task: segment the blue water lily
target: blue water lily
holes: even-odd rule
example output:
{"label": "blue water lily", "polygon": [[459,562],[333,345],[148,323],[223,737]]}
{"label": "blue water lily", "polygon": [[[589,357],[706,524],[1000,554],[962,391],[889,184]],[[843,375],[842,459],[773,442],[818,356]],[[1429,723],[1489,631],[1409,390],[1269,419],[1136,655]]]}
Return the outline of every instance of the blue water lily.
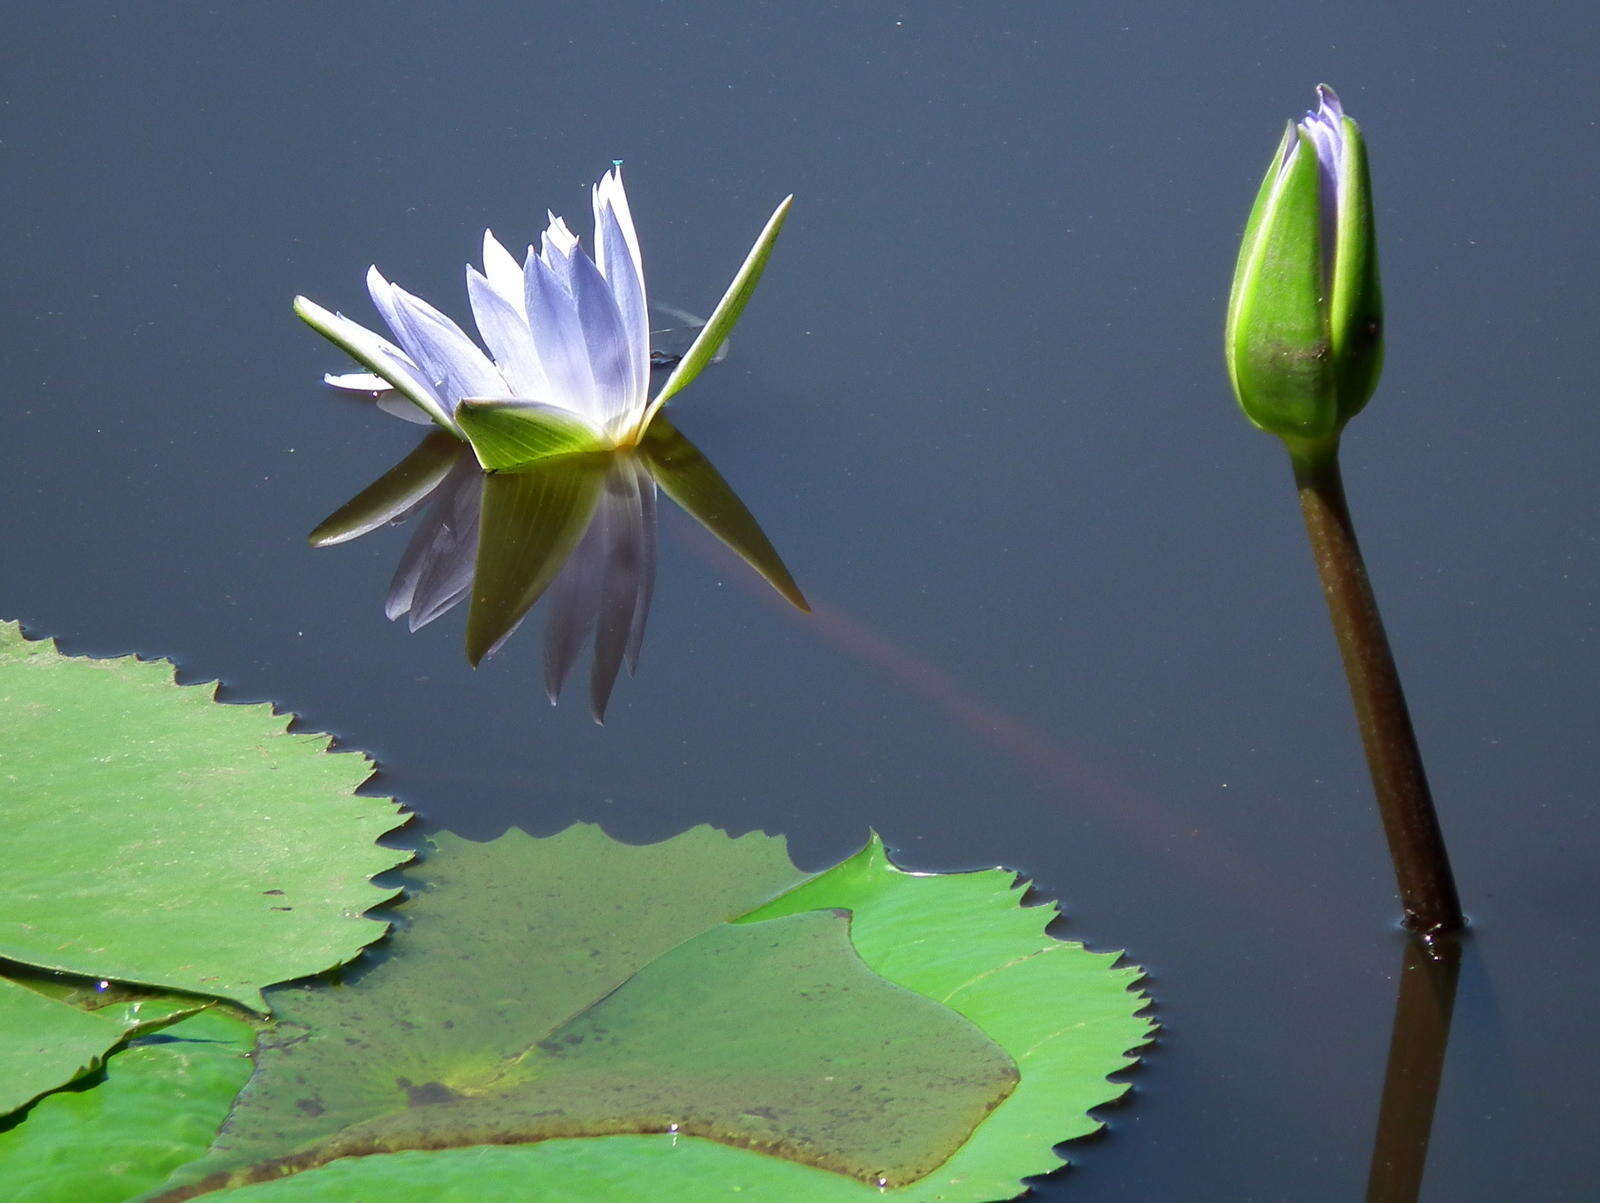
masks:
{"label": "blue water lily", "polygon": [[786,198],[773,213],[711,317],[654,398],[650,396],[651,349],[646,284],[639,244],[619,169],[608,172],[593,189],[594,251],[592,257],[562,218],[551,213],[539,247],[530,246],[521,262],[488,231],[484,232],[482,269],[467,267],[467,292],[482,348],[442,312],[370,269],[367,288],[394,341],[301,296],[294,300],[296,314],[368,369],[366,373],[327,377],[335,386],[391,394],[381,402],[390,411],[408,411],[470,442],[483,469],[515,468],[555,454],[636,446],[663,404],[691,381],[716,355],[753,291],[794,198]]}

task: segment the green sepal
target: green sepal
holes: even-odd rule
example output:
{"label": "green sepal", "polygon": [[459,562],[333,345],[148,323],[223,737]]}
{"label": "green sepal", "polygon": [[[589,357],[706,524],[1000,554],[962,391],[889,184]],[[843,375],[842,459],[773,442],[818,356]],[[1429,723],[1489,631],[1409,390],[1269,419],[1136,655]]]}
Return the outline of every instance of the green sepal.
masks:
{"label": "green sepal", "polygon": [[645,430],[655,415],[668,399],[690,383],[712,360],[725,341],[749,300],[763,272],[794,199],[792,194],[780,203],[758,236],[741,267],[693,344],[676,366],[640,422],[639,431]]}
{"label": "green sepal", "polygon": [[592,427],[571,412],[554,406],[511,399],[464,399],[458,408],[457,419],[481,466],[491,472],[519,468],[556,456],[587,453],[604,449],[608,445]]}
{"label": "green sepal", "polygon": [[1331,290],[1329,326],[1333,361],[1337,378],[1338,419],[1341,426],[1362,409],[1376,387],[1383,360],[1383,316],[1369,166],[1364,140],[1356,123],[1346,116],[1343,121],[1345,158],[1341,187],[1334,271]]}
{"label": "green sepal", "polygon": [[397,377],[384,363],[384,340],[350,319],[328,310],[305,297],[296,295],[293,302],[294,311],[306,324],[347,353],[364,368],[388,381],[396,390],[423,410],[436,424],[453,433],[458,431],[457,425],[436,399],[401,376]]}
{"label": "green sepal", "polygon": [[1259,186],[1241,240],[1241,246],[1231,286],[1226,319],[1225,335],[1226,359],[1230,378],[1237,393],[1237,380],[1234,376],[1233,341],[1237,318],[1238,300],[1247,266],[1252,262],[1252,252],[1260,230],[1262,216],[1285,157],[1297,136],[1295,124],[1289,121]]}
{"label": "green sepal", "polygon": [[1251,233],[1242,250],[1228,332],[1227,358],[1238,401],[1249,420],[1260,428],[1283,437],[1318,438],[1337,430],[1338,416],[1323,291],[1318,161],[1308,134],[1297,132],[1298,148],[1258,202]]}

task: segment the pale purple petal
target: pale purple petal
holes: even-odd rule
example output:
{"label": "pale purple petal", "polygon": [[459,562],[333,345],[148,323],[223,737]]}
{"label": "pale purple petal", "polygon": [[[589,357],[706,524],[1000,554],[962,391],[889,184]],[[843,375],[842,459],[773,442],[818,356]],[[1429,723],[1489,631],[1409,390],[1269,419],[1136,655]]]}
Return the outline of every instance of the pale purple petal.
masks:
{"label": "pale purple petal", "polygon": [[520,301],[515,305],[505,299],[486,276],[468,267],[467,280],[469,298],[479,333],[514,395],[525,400],[541,400],[548,396],[549,390]]}
{"label": "pale purple petal", "polygon": [[434,389],[451,413],[463,396],[501,395],[508,390],[503,377],[479,348],[450,319],[425,302],[388,281],[373,267],[368,272],[368,287],[374,303],[408,355],[434,385]]}
{"label": "pale purple petal", "polygon": [[1331,274],[1338,222],[1339,184],[1344,168],[1344,114],[1337,95],[1325,85],[1318,85],[1318,108],[1307,113],[1297,125],[1305,133],[1317,154],[1319,182],[1319,207],[1321,230],[1322,260],[1325,277]]}
{"label": "pale purple petal", "polygon": [[587,346],[576,303],[549,266],[530,250],[525,272],[527,314],[540,365],[550,388],[549,400],[591,419],[598,427],[603,419],[596,406],[594,380],[590,369]]}
{"label": "pale purple petal", "polygon": [[394,285],[393,294],[402,315],[419,341],[420,362],[441,374],[447,394],[454,403],[467,396],[502,396],[509,391],[504,377],[484,353],[452,320],[419,298]]}
{"label": "pale purple petal", "polygon": [[596,232],[595,239],[597,265],[610,286],[620,314],[624,333],[629,342],[632,404],[643,405],[647,398],[649,382],[650,340],[648,305],[637,241],[618,171],[604,176],[593,195]]}
{"label": "pale purple petal", "polygon": [[636,388],[635,358],[615,298],[598,268],[579,248],[571,257],[573,296],[585,343],[599,419],[604,429],[619,427],[629,415],[637,416],[637,410],[642,407],[642,391]]}

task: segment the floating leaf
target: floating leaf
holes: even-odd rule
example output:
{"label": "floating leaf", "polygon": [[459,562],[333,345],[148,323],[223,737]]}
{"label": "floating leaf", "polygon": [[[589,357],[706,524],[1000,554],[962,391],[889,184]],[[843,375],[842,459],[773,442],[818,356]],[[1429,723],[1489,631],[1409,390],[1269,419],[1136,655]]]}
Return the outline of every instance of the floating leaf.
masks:
{"label": "floating leaf", "polygon": [[1100,1129],[1089,1110],[1120,1097],[1128,1087],[1107,1078],[1134,1063],[1130,1052],[1148,1043],[1155,1024],[1140,1014],[1148,1002],[1136,988],[1141,970],[1117,966],[1120,952],[1092,953],[1078,943],[1056,940],[1045,929],[1060,913],[1055,905],[1021,907],[1026,885],[1007,869],[957,874],[911,874],[894,867],[876,836],[860,853],[746,917],[747,921],[803,912],[821,906],[849,908],[855,915],[853,938],[864,961],[885,978],[945,1004],[969,1019],[1011,1053],[1021,1072],[1021,1082],[960,1152],[925,1181],[888,1195],[953,1203],[1009,1198],[1023,1191],[1022,1177],[1050,1172],[1065,1163],[1051,1146]]}
{"label": "floating leaf", "polygon": [[555,406],[519,400],[469,399],[463,401],[457,412],[457,419],[483,468],[492,471],[518,468],[555,456],[586,453],[604,449],[606,445],[589,425],[568,411]]}
{"label": "floating leaf", "polygon": [[705,826],[694,828],[669,841],[644,847],[616,843],[594,825],[577,825],[545,840],[514,830],[484,845],[441,834],[425,864],[428,884],[400,910],[402,929],[333,990],[312,985],[281,987],[270,994],[279,1023],[262,1038],[257,1071],[207,1162],[192,1172],[244,1168],[315,1146],[347,1128],[495,1080],[511,1061],[675,946],[801,881],[780,840],[754,833],[734,840]]}
{"label": "floating leaf", "polygon": [[[854,858],[802,884],[776,840],[752,835],[735,842],[702,827],[647,849],[617,845],[589,826],[541,841],[516,833],[479,847],[446,836],[431,866],[442,879],[406,908],[408,922],[383,959],[336,990],[292,986],[272,992],[283,1023],[263,1043],[258,1070],[208,1159],[182,1170],[162,1199],[297,1200],[397,1197],[463,1200],[495,1195],[612,1200],[806,1199],[808,1203],[861,1203],[888,1195],[918,1202],[1006,1199],[1021,1191],[1021,1178],[1061,1165],[1051,1145],[1099,1126],[1086,1112],[1126,1089],[1107,1080],[1150,1035],[1135,970],[1044,934],[1055,907],[1022,907],[1014,874],[909,875],[893,867],[876,838]],[[837,1025],[805,1019],[779,999],[786,983],[805,996],[853,986],[875,1002]],[[792,888],[753,910],[734,904],[746,887]],[[845,908],[853,952],[841,955]],[[833,1057],[831,1073],[817,1073],[816,1055]],[[832,1075],[839,1094],[817,1089]]]}
{"label": "floating leaf", "polygon": [[0,1115],[6,1115],[44,1093],[75,1078],[98,1064],[103,1055],[123,1038],[125,1028],[113,1017],[80,1010],[54,1000],[0,977]]}
{"label": "floating leaf", "polygon": [[9,1127],[0,1124],[0,1177],[7,1203],[121,1203],[160,1185],[171,1171],[203,1152],[250,1072],[249,1050],[255,1033],[250,1024],[212,1009],[139,1039],[107,1058],[104,1069],[66,1089],[45,1096]]}
{"label": "floating leaf", "polygon": [[367,879],[406,860],[408,853],[375,845],[374,840],[404,820],[391,800],[352,796],[372,765],[357,754],[328,755],[329,736],[287,732],[289,719],[266,705],[218,705],[212,687],[177,687],[171,663],[126,657],[101,660],[62,656],[50,640],[27,641],[15,623],[0,622],[0,708],[8,717],[0,749],[0,813],[7,839],[6,888],[0,892],[0,957],[46,969],[218,996],[260,1009],[262,986],[328,969],[351,959],[387,929],[362,913],[394,895]]}

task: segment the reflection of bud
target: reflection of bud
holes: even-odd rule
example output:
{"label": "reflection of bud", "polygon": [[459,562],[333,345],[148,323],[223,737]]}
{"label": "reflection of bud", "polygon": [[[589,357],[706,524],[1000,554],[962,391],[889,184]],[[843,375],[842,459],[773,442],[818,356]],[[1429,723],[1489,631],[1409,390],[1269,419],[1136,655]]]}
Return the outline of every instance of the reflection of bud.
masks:
{"label": "reflection of bud", "polygon": [[1376,385],[1382,363],[1381,304],[1368,168],[1363,138],[1330,88],[1318,87],[1319,107],[1288,128],[1262,184],[1244,234],[1230,300],[1225,338],[1225,355],[1233,387],[1246,416],[1259,427],[1284,438],[1292,449],[1327,442],[1362,408]]}

